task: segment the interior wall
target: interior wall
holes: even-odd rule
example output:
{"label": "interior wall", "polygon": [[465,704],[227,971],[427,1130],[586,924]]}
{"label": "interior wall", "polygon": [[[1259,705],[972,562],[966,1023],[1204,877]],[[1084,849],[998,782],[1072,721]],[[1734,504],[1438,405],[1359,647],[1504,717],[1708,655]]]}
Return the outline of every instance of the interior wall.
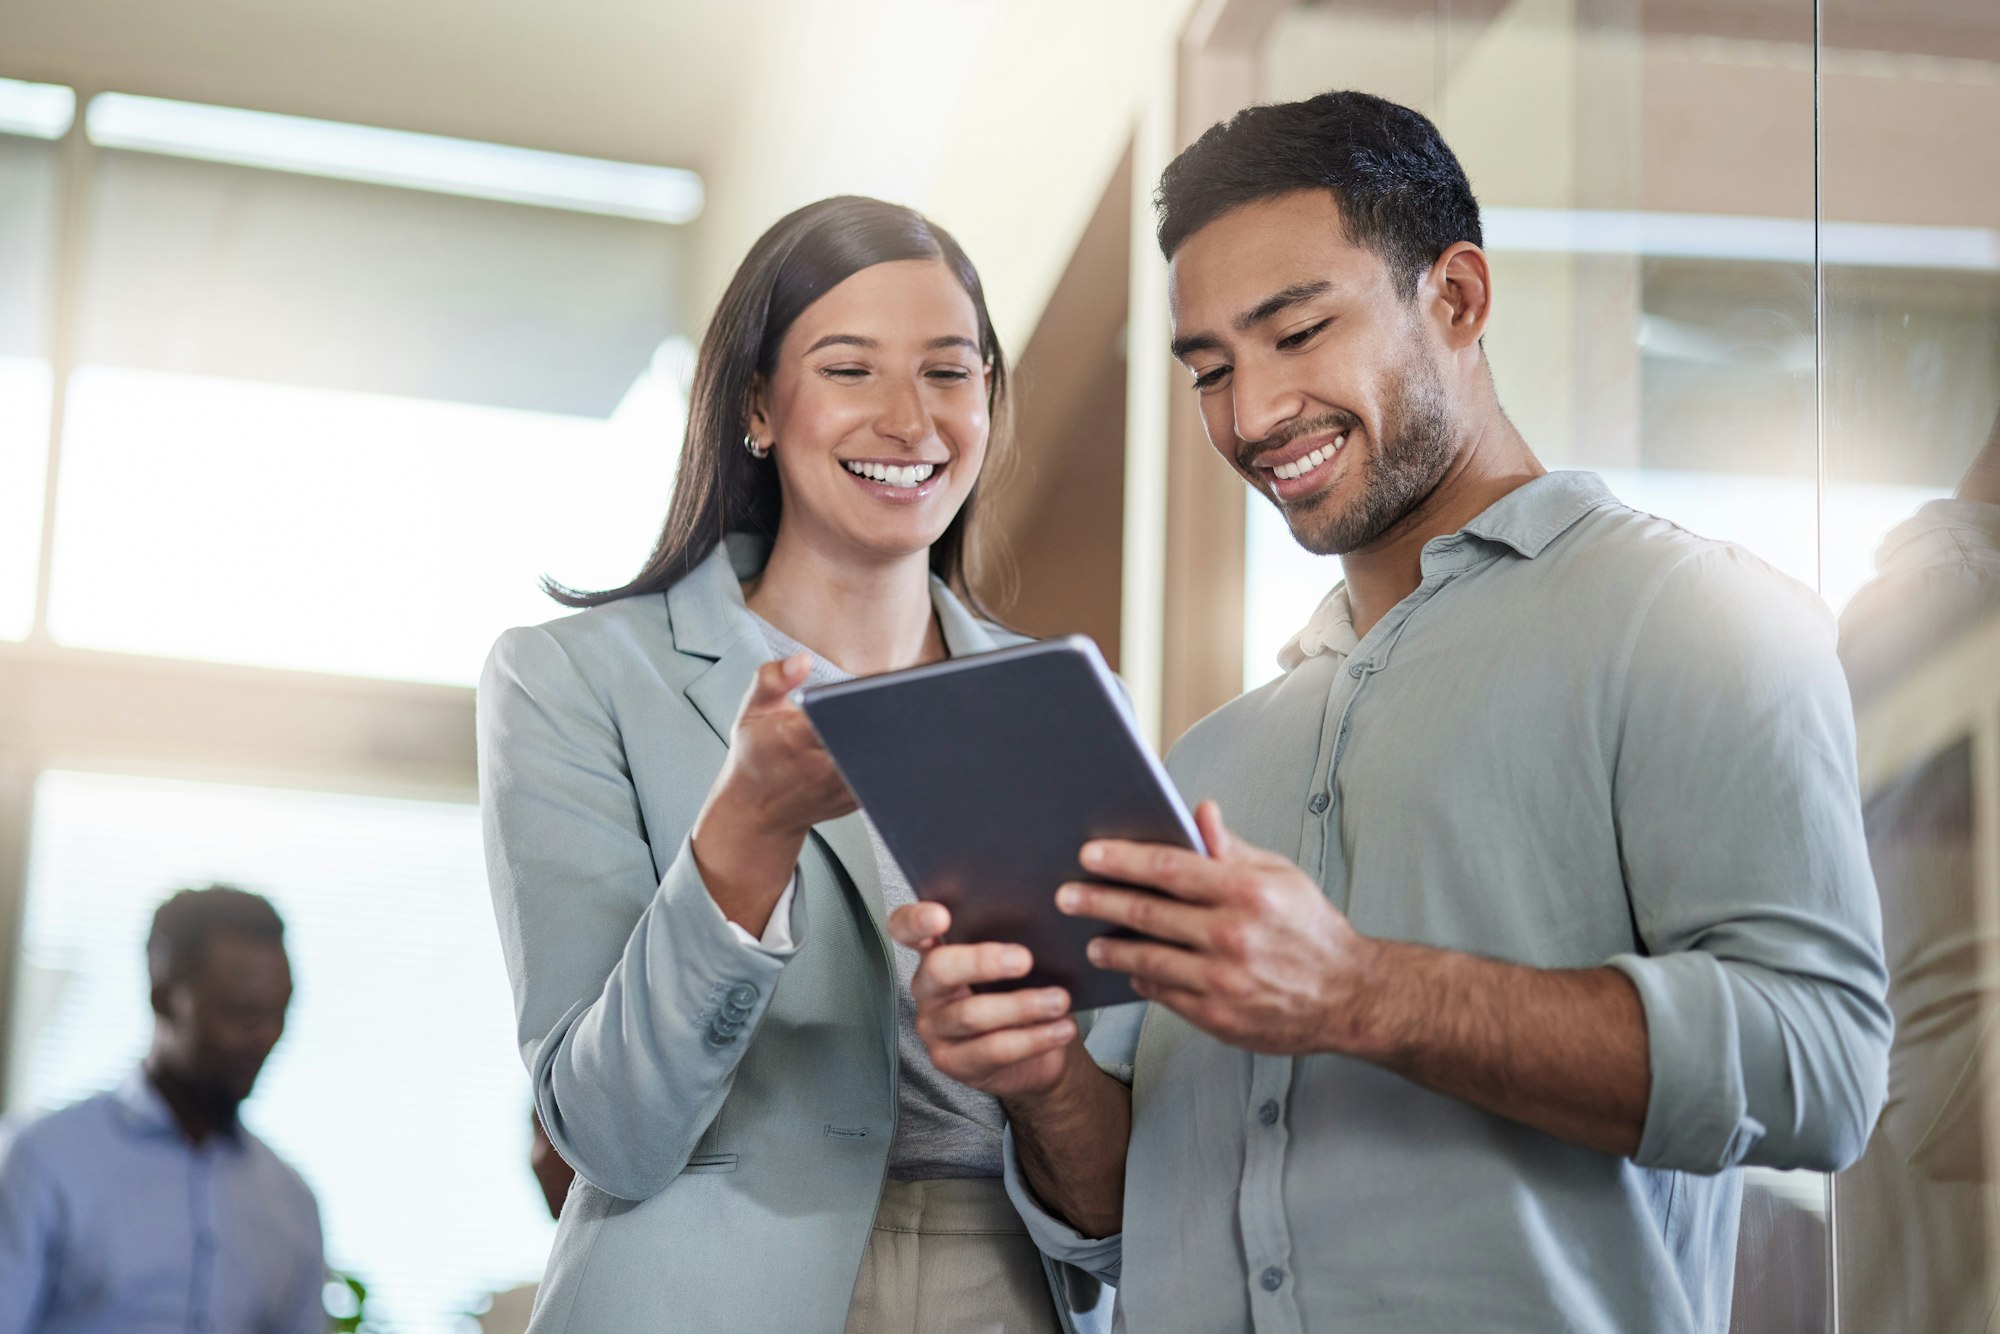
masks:
{"label": "interior wall", "polygon": [[1122,577],[1126,388],[1125,348],[1132,210],[1132,155],[1129,147],[1114,171],[1015,370],[1015,457],[993,495],[996,524],[1007,549],[1012,577],[995,580],[994,592],[1009,623],[1038,636],[1083,632],[1095,640],[1115,670],[1119,662]]}

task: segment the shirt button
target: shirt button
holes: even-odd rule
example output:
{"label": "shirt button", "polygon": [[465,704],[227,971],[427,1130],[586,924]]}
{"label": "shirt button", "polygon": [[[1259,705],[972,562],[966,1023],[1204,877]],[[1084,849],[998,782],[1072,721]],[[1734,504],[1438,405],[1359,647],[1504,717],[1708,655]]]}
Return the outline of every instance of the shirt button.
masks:
{"label": "shirt button", "polygon": [[1267,1291],[1275,1292],[1282,1286],[1284,1279],[1283,1270],[1275,1266],[1264,1269],[1260,1278],[1261,1285]]}
{"label": "shirt button", "polygon": [[1258,1118],[1261,1124],[1266,1127],[1274,1126],[1279,1119],[1281,1110],[1277,1100],[1267,1100],[1259,1107]]}
{"label": "shirt button", "polygon": [[1331,803],[1325,792],[1315,792],[1309,800],[1308,805],[1310,812],[1316,815],[1324,813]]}
{"label": "shirt button", "polygon": [[1364,664],[1356,662],[1349,667],[1349,672],[1350,676],[1357,679],[1363,676],[1365,668]]}

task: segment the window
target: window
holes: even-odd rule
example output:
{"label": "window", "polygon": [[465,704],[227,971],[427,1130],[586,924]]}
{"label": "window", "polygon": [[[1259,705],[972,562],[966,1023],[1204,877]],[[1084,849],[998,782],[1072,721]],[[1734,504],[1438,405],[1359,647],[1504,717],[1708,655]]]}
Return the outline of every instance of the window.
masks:
{"label": "window", "polygon": [[58,213],[58,149],[52,141],[65,132],[73,114],[74,95],[66,88],[0,80],[0,639],[22,639],[31,630],[40,550],[51,387],[49,352]]}

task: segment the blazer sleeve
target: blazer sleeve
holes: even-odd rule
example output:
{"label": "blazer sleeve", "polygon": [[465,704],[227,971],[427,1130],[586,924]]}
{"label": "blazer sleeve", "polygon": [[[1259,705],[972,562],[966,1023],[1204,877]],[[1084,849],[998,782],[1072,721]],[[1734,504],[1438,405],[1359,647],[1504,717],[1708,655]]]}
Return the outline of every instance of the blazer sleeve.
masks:
{"label": "blazer sleeve", "polygon": [[[557,640],[543,628],[524,628],[503,634],[486,662],[477,702],[482,824],[489,881],[515,1004],[520,1051],[532,1078],[535,1103],[553,1144],[586,1181],[619,1199],[646,1200],[675,1180],[727,1095],[789,953],[763,949],[734,933],[701,881],[684,833],[663,876],[659,876],[616,722]],[[793,940],[804,940],[804,911],[794,895]]]}

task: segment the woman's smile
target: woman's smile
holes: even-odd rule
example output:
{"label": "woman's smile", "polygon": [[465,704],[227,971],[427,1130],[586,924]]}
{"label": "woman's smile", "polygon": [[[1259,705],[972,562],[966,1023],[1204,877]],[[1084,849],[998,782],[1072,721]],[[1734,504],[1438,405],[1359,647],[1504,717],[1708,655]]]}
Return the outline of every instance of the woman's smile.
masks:
{"label": "woman's smile", "polygon": [[863,493],[888,503],[913,503],[938,493],[949,461],[936,463],[889,459],[840,459],[839,463]]}

